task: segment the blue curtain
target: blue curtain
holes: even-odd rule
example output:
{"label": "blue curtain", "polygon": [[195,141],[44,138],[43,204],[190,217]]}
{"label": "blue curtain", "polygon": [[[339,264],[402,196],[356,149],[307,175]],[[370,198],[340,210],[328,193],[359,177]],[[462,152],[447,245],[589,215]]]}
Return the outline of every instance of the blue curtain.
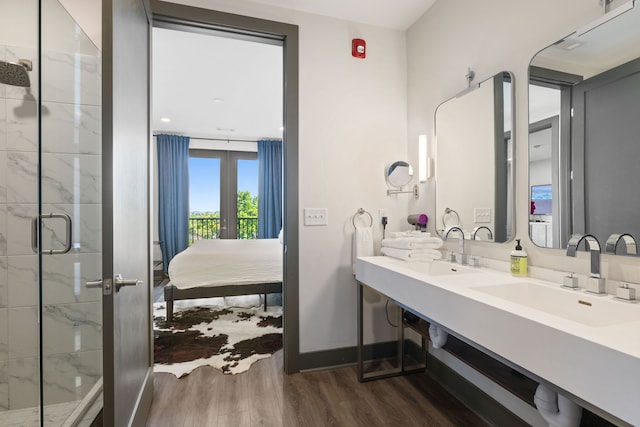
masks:
{"label": "blue curtain", "polygon": [[258,140],[258,172],[259,176],[258,199],[258,238],[277,238],[282,225],[282,166],[283,162],[282,151],[282,140]]}
{"label": "blue curtain", "polygon": [[189,193],[188,165],[189,161],[189,137],[174,135],[158,134],[157,139],[159,193],[159,236],[163,259],[164,272],[167,272],[169,263],[174,256],[188,247]]}

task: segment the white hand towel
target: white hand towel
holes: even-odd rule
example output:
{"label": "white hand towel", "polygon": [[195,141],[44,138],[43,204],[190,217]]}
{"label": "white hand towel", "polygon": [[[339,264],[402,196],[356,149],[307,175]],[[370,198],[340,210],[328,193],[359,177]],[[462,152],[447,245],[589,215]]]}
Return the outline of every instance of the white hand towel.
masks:
{"label": "white hand towel", "polygon": [[353,235],[352,256],[352,268],[354,276],[356,272],[356,265],[355,261],[357,257],[374,256],[373,235],[371,227],[363,227],[356,229]]}
{"label": "white hand towel", "polygon": [[401,238],[385,239],[381,242],[383,247],[387,247],[403,249],[440,249],[443,245],[443,240],[437,237],[403,237]]}
{"label": "white hand towel", "polygon": [[442,254],[439,250],[435,249],[429,249],[415,250],[392,248],[388,247],[384,247],[380,250],[382,254],[388,256],[398,259],[406,261],[432,261],[441,259]]}

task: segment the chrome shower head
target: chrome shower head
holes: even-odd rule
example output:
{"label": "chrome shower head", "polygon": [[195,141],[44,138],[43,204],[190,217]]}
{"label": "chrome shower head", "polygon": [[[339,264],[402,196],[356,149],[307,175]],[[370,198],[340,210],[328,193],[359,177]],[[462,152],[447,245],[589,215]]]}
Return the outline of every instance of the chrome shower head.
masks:
{"label": "chrome shower head", "polygon": [[28,71],[32,71],[32,61],[21,59],[17,63],[2,61],[0,61],[0,83],[16,86],[25,87],[30,87],[30,81]]}

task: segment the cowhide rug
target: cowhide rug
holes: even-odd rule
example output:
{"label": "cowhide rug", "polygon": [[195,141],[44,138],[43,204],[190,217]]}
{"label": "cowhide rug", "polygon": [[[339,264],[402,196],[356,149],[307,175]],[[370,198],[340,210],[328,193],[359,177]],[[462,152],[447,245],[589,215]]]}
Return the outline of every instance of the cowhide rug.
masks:
{"label": "cowhide rug", "polygon": [[247,371],[254,362],[269,357],[282,347],[282,307],[269,307],[267,313],[261,308],[241,308],[218,306],[203,306],[175,308],[173,322],[166,322],[165,303],[155,303],[154,308],[154,371],[171,373],[181,378],[200,366],[209,365],[227,374],[237,374]]}

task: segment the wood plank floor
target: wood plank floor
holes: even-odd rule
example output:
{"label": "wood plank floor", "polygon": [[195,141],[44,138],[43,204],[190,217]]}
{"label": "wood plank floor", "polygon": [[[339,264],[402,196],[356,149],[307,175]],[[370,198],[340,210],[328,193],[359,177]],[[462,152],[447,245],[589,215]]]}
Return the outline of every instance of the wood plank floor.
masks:
{"label": "wood plank floor", "polygon": [[154,399],[147,425],[153,427],[252,427],[258,426],[313,427],[337,426],[354,427],[462,426],[467,427],[488,425],[461,404],[425,373],[376,381],[361,384],[357,380],[355,367],[288,375],[283,374],[282,350],[270,358],[259,361],[247,372],[239,375],[224,375],[210,367],[200,367],[183,379],[176,379],[172,374],[154,373]]}

